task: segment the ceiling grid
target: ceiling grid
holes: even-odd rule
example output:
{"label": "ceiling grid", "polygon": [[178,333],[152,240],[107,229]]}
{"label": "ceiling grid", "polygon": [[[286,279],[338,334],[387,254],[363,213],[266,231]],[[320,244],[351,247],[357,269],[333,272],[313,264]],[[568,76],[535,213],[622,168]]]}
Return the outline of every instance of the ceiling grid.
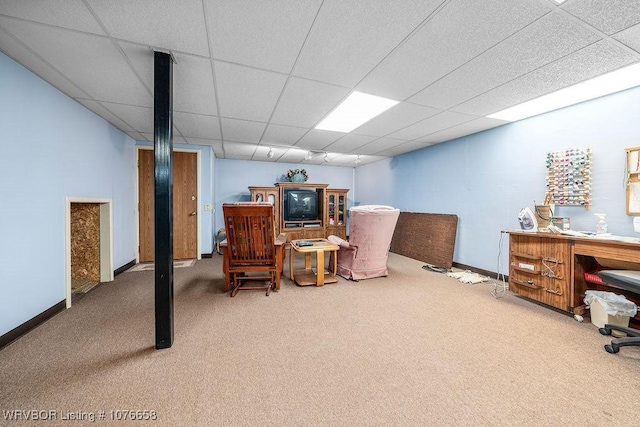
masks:
{"label": "ceiling grid", "polygon": [[[640,61],[640,2],[633,0],[569,0],[560,5],[548,0],[522,0],[517,2],[462,0],[372,0],[365,2],[353,0],[267,0],[259,3],[216,0],[109,0],[5,0],[0,3],[0,50],[134,139],[153,140],[153,49],[171,53],[174,57],[174,141],[211,146],[219,158],[310,164],[354,166],[358,154],[362,165],[506,124],[485,116],[548,93]],[[348,133],[319,130],[314,127],[354,90],[398,100],[399,104]],[[324,153],[329,153],[330,162],[325,164]],[[276,155],[268,159],[269,146]],[[309,151],[322,154],[306,158]]]}

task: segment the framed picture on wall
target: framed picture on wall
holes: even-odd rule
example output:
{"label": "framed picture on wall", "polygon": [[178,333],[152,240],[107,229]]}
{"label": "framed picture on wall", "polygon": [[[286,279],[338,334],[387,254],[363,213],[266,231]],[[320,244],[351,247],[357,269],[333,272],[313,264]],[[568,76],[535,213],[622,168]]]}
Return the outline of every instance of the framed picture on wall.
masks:
{"label": "framed picture on wall", "polygon": [[626,210],[628,215],[640,215],[640,147],[632,147],[626,149],[626,190]]}

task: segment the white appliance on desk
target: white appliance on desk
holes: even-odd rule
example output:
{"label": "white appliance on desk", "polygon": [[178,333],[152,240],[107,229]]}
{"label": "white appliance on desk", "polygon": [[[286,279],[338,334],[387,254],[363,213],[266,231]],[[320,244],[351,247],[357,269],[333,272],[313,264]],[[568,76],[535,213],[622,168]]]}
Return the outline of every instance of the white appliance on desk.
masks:
{"label": "white appliance on desk", "polygon": [[519,212],[518,217],[518,221],[521,227],[521,231],[530,232],[537,232],[538,228],[538,223],[533,212],[529,207],[525,207]]}

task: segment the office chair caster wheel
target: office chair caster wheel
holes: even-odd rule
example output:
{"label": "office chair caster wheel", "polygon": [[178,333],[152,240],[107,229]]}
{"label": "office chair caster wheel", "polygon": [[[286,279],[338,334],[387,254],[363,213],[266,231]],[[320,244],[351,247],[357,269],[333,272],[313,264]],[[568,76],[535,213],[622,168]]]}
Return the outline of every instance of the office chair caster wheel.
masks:
{"label": "office chair caster wheel", "polygon": [[609,344],[604,345],[604,347],[607,352],[611,354],[614,354],[619,352],[619,348],[620,347]]}
{"label": "office chair caster wheel", "polygon": [[608,328],[602,327],[604,328],[599,328],[599,332],[603,335],[611,335],[612,331],[610,328]]}

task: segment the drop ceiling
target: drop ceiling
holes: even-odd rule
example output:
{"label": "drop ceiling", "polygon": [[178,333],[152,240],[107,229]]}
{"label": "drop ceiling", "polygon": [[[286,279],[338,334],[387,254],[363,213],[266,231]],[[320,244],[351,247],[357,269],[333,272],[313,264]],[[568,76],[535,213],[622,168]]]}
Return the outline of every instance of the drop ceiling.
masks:
{"label": "drop ceiling", "polygon": [[[153,50],[172,52],[174,63],[174,142],[212,146],[217,158],[353,166],[372,162],[495,127],[506,123],[484,116],[618,68],[640,61],[640,3],[636,0],[569,0],[560,5],[550,0],[323,0],[0,0],[0,50],[134,139],[153,142]],[[315,130],[315,126],[354,90],[397,100],[401,103],[349,133]],[[266,156],[270,148],[276,153],[271,159]]]}

